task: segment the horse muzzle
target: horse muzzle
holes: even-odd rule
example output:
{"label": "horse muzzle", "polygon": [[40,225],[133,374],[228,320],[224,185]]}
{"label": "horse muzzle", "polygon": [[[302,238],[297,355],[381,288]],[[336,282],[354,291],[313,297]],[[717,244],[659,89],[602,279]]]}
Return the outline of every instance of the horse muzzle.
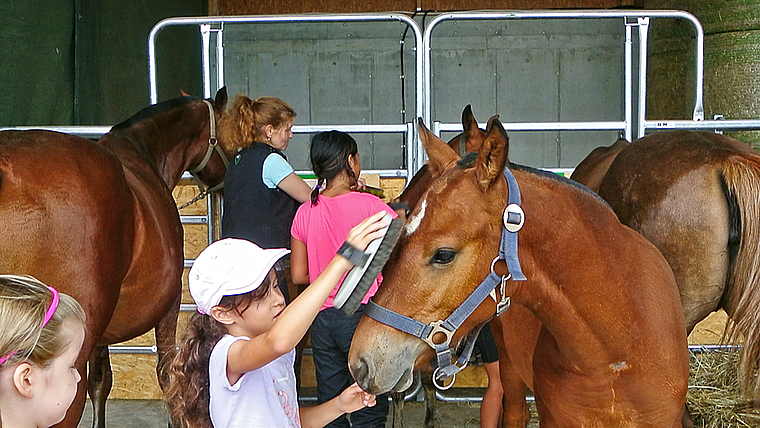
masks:
{"label": "horse muzzle", "polygon": [[376,329],[368,334],[362,334],[363,319],[355,333],[348,359],[350,372],[361,388],[368,393],[380,394],[392,391],[404,391],[412,385],[413,379],[413,371],[417,358],[422,352],[427,350],[427,346],[420,340],[396,331],[373,321],[371,327],[366,327],[371,330],[379,325],[380,331]]}

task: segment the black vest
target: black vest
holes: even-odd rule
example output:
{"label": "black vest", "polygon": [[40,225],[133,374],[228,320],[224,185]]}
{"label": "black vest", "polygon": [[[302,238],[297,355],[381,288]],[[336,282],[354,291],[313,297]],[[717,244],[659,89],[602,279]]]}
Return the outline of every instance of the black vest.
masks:
{"label": "black vest", "polygon": [[278,188],[270,189],[264,184],[262,176],[264,160],[273,152],[285,158],[283,153],[264,143],[254,143],[251,148],[240,151],[229,164],[224,181],[224,209],[222,221],[222,238],[230,237],[248,239],[263,248],[290,248],[290,229],[299,203],[286,193]]}

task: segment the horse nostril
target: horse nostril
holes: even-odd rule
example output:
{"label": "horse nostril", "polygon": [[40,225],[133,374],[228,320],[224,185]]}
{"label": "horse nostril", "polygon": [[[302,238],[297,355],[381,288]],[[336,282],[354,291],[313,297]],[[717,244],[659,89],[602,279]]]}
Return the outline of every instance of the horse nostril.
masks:
{"label": "horse nostril", "polygon": [[371,378],[370,375],[369,365],[364,356],[359,357],[359,362],[351,368],[351,372],[354,378],[361,387],[366,390],[368,386],[368,380]]}

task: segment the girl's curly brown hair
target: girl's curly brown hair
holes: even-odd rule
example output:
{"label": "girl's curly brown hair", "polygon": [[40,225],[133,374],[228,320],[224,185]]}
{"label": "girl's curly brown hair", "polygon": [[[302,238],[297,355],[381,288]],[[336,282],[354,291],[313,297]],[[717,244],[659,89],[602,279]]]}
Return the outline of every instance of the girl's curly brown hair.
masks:
{"label": "girl's curly brown hair", "polygon": [[[173,426],[179,428],[213,428],[209,411],[209,359],[214,346],[227,332],[223,325],[210,316],[196,312],[191,316],[181,342],[171,357],[168,369],[168,385],[164,394],[164,400],[168,408]],[[267,297],[273,286],[267,278],[257,289],[248,293],[239,295],[224,296],[218,305],[228,310],[234,310],[240,315],[253,304]],[[281,278],[281,273],[277,270],[277,278]]]}

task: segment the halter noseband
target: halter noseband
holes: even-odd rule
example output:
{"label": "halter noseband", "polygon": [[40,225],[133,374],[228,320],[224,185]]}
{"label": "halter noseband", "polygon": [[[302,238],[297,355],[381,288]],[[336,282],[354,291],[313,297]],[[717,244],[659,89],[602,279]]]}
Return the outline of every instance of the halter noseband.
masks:
{"label": "halter noseband", "polygon": [[201,100],[208,106],[210,119],[209,125],[210,127],[209,133],[208,147],[206,153],[198,166],[189,170],[200,191],[195,197],[178,208],[181,209],[194,203],[199,200],[204,198],[213,192],[223,188],[224,184],[223,181],[215,186],[209,188],[202,181],[197,174],[206,167],[214,151],[218,153],[226,169],[228,165],[228,159],[219,145],[216,138],[215,117],[212,104],[207,100]]}
{"label": "halter noseband", "polygon": [[210,133],[208,143],[208,147],[205,155],[198,166],[189,170],[196,182],[201,192],[207,194],[217,190],[223,187],[224,183],[222,182],[211,188],[207,188],[197,175],[201,171],[206,167],[214,151],[218,153],[226,168],[228,165],[228,159],[219,145],[216,138],[215,117],[212,104],[208,100],[204,99],[202,101],[206,104],[209,110],[210,122]]}
{"label": "halter noseband", "polygon": [[[457,373],[466,367],[472,352],[475,341],[483,325],[478,327],[467,341],[462,353],[455,364],[451,362],[450,342],[455,332],[487,297],[491,296],[497,304],[496,311],[492,318],[501,315],[510,305],[510,297],[505,295],[506,283],[510,278],[515,281],[522,281],[526,280],[519,263],[517,240],[517,233],[523,225],[525,216],[521,207],[519,187],[511,171],[505,167],[504,174],[508,184],[508,203],[503,216],[504,223],[498,256],[492,261],[490,273],[480,284],[448,318],[426,324],[377,305],[370,299],[364,313],[377,321],[421,339],[436,351],[437,367],[433,375],[433,382],[440,389],[449,389],[453,384]],[[494,264],[501,259],[505,260],[509,274],[500,276],[494,272]],[[445,341],[437,344],[433,339],[439,332],[445,336]],[[454,377],[448,385],[440,385],[439,382]],[[500,301],[496,297],[496,288],[500,285]]]}

